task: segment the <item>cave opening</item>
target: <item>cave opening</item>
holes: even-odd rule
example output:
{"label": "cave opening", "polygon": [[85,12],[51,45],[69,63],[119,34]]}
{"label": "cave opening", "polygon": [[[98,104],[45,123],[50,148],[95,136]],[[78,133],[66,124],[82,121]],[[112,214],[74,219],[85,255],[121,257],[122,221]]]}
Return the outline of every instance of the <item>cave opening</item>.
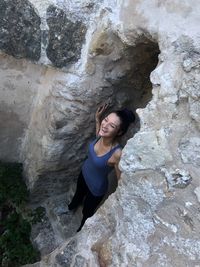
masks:
{"label": "cave opening", "polygon": [[[137,114],[136,110],[145,108],[147,104],[151,101],[152,97],[152,84],[150,80],[150,76],[151,72],[155,69],[158,63],[158,57],[160,52],[159,48],[158,43],[143,36],[138,39],[134,46],[127,46],[124,53],[124,57],[122,59],[118,64],[111,62],[106,66],[105,71],[105,78],[111,83],[113,90],[112,102],[114,107],[118,107],[120,108],[127,107],[135,111],[136,119],[134,126],[129,129],[127,133],[122,140],[122,145],[124,146],[128,139],[132,138],[140,129],[140,120]],[[104,200],[105,201],[109,195],[115,191],[117,187],[117,183],[115,175],[112,173],[109,178],[109,189],[107,194]],[[120,67],[121,75],[115,76],[114,71]]]}
{"label": "cave opening", "polygon": [[116,66],[121,65],[123,71],[121,76],[112,78],[113,66],[110,62],[105,70],[105,78],[112,84],[114,92],[113,93],[113,98],[115,98],[116,104],[121,105],[128,106],[134,110],[138,108],[145,108],[147,104],[151,101],[152,95],[152,85],[150,80],[150,76],[151,72],[155,69],[158,63],[158,56],[160,52],[158,44],[144,37],[138,40],[134,46],[126,46],[124,53],[124,58]]}

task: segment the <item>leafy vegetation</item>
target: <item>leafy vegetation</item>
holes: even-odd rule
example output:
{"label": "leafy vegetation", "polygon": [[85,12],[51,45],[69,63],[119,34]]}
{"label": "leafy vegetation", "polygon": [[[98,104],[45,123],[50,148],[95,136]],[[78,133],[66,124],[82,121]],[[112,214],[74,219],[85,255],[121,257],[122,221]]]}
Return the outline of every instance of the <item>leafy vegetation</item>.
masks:
{"label": "leafy vegetation", "polygon": [[5,267],[15,267],[23,265],[23,264],[32,263],[39,259],[39,254],[30,242],[31,224],[35,223],[41,220],[41,219],[44,214],[44,209],[41,207],[33,211],[27,210],[24,208],[28,199],[28,191],[24,182],[22,178],[22,165],[15,163],[4,163],[0,162],[0,266]]}

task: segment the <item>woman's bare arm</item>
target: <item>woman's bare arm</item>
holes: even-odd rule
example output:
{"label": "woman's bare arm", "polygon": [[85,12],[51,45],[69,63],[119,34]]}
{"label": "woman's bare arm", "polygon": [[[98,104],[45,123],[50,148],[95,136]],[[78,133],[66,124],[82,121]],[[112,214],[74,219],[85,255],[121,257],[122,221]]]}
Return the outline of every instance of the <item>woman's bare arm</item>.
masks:
{"label": "woman's bare arm", "polygon": [[120,180],[121,176],[121,172],[119,168],[119,160],[120,162],[122,152],[120,148],[119,150],[117,150],[114,154],[114,161],[115,161],[114,165],[115,171],[117,178],[118,182]]}

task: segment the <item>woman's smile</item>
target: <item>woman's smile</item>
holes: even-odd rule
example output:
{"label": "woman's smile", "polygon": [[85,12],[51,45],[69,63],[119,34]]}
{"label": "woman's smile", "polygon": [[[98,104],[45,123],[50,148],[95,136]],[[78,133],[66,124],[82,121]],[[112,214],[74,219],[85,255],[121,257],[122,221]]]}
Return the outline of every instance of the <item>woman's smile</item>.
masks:
{"label": "woman's smile", "polygon": [[102,126],[102,130],[105,134],[107,131],[107,129],[103,127]]}

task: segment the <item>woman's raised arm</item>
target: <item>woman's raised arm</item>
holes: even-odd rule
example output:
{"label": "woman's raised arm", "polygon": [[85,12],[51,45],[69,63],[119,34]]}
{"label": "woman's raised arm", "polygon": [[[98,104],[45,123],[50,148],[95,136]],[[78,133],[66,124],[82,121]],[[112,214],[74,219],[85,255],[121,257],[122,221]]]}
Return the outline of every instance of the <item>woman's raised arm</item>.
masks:
{"label": "woman's raised arm", "polygon": [[104,104],[99,107],[98,108],[95,114],[96,128],[96,135],[97,137],[100,129],[101,119],[102,115],[108,107],[110,105],[106,103]]}

